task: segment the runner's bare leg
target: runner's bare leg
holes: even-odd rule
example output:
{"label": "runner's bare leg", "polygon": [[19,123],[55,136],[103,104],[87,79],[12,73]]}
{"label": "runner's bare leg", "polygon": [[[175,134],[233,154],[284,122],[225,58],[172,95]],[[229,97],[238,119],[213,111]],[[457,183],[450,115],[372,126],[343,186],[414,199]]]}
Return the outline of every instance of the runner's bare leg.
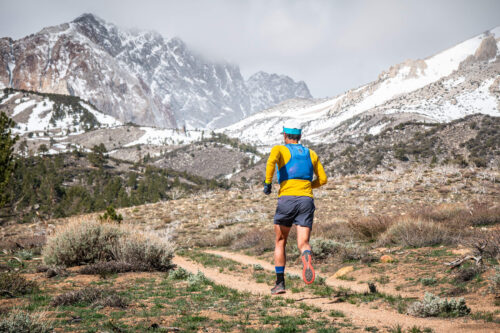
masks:
{"label": "runner's bare leg", "polygon": [[275,236],[275,241],[274,264],[276,266],[285,266],[286,262],[286,258],[285,249],[287,240],[291,227],[283,226],[274,224]]}
{"label": "runner's bare leg", "polygon": [[311,229],[307,227],[297,225],[297,245],[299,249],[301,254],[306,250],[312,251],[311,250],[311,245],[310,247],[309,242],[311,231]]}

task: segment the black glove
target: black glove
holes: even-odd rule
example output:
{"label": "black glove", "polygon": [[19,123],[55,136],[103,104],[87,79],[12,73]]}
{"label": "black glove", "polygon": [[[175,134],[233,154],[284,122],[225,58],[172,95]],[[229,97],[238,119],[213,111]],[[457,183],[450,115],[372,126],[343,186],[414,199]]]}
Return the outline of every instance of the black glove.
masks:
{"label": "black glove", "polygon": [[268,195],[271,194],[272,188],[272,184],[269,184],[265,183],[264,186],[264,191],[263,189],[264,194]]}

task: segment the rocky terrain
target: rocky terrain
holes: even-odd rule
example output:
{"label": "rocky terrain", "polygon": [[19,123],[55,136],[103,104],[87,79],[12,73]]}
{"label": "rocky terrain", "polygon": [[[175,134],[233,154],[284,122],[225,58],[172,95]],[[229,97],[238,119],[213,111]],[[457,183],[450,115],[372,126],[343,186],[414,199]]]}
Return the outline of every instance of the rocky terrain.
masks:
{"label": "rocky terrain", "polygon": [[304,129],[304,139],[318,143],[329,143],[361,136],[378,134],[387,128],[393,127],[403,122],[413,121],[433,123],[443,123],[478,113],[500,116],[500,26],[457,45],[431,57],[421,60],[410,60],[392,67],[388,71],[381,73],[376,81],[349,91],[334,98],[318,101],[290,100],[270,109],[260,112],[226,128],[221,130],[229,136],[237,136],[245,142],[252,143],[267,149],[281,140],[279,134],[285,121],[291,119],[301,123]]}
{"label": "rocky terrain", "polygon": [[15,41],[9,38],[0,38],[0,89],[5,87],[77,96],[89,101],[105,114],[113,116],[120,121],[165,128],[181,127],[185,125],[190,128],[214,128],[229,125],[255,112],[272,106],[288,98],[312,98],[305,82],[296,82],[288,77],[258,72],[247,81],[242,77],[238,66],[229,63],[208,61],[194,52],[179,38],[165,38],[157,33],[122,29],[91,14],[84,14],[71,22],[45,28],[39,32]]}

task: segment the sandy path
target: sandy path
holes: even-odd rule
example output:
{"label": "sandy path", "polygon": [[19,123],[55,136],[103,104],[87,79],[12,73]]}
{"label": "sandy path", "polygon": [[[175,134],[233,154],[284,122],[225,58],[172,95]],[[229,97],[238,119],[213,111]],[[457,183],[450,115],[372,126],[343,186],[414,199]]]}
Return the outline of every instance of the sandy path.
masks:
{"label": "sandy path", "polygon": [[[500,325],[492,323],[486,323],[464,319],[463,318],[446,320],[438,318],[417,318],[404,315],[391,311],[370,308],[368,304],[357,305],[346,303],[333,303],[330,299],[305,293],[296,293],[298,294],[287,293],[280,296],[321,308],[326,311],[335,310],[344,312],[347,317],[351,319],[355,325],[363,327],[370,326],[377,326],[379,329],[383,327],[393,327],[397,325],[406,328],[417,326],[422,328],[429,327],[433,329],[435,333],[442,332],[465,333],[474,332],[482,332],[487,333],[499,332]],[[250,279],[221,272],[216,268],[205,267],[186,258],[175,256],[173,262],[177,265],[192,273],[200,271],[208,278],[219,284],[235,289],[241,292],[248,292],[259,295],[270,295],[270,289],[268,285],[262,283],[258,283]]]}
{"label": "sandy path", "polygon": [[[222,257],[236,261],[240,263],[248,265],[259,264],[265,269],[274,272],[274,266],[268,262],[257,258],[238,253],[215,250],[205,250],[204,252],[211,254],[218,255]],[[343,287],[344,288],[349,288],[354,291],[360,293],[368,292],[368,286],[366,283],[360,284],[356,282],[336,279],[330,277],[325,280],[326,285],[337,288]],[[393,295],[400,295],[404,297],[410,296],[401,292],[397,292],[393,289],[386,288],[385,286],[381,286],[377,284],[378,291]],[[285,272],[302,276],[302,270],[287,267]],[[318,272],[316,276],[322,276]]]}

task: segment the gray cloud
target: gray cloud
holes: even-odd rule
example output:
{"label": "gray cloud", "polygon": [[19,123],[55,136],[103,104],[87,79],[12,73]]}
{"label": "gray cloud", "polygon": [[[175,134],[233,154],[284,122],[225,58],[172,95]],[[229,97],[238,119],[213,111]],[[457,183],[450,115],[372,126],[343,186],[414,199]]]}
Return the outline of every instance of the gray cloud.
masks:
{"label": "gray cloud", "polygon": [[166,37],[179,36],[192,48],[214,60],[221,59],[238,64],[244,75],[248,76],[259,70],[289,75],[298,80],[304,80],[309,86],[313,95],[317,97],[332,96],[375,79],[380,72],[392,65],[410,58],[424,58],[500,24],[500,1],[490,0],[443,0],[439,1],[355,0],[346,1],[250,0],[179,1],[93,0],[79,1],[57,0],[48,1],[2,0],[0,4],[0,35],[17,39],[38,31],[44,27],[70,21],[84,12],[92,12],[104,19],[123,27],[156,30]]}

